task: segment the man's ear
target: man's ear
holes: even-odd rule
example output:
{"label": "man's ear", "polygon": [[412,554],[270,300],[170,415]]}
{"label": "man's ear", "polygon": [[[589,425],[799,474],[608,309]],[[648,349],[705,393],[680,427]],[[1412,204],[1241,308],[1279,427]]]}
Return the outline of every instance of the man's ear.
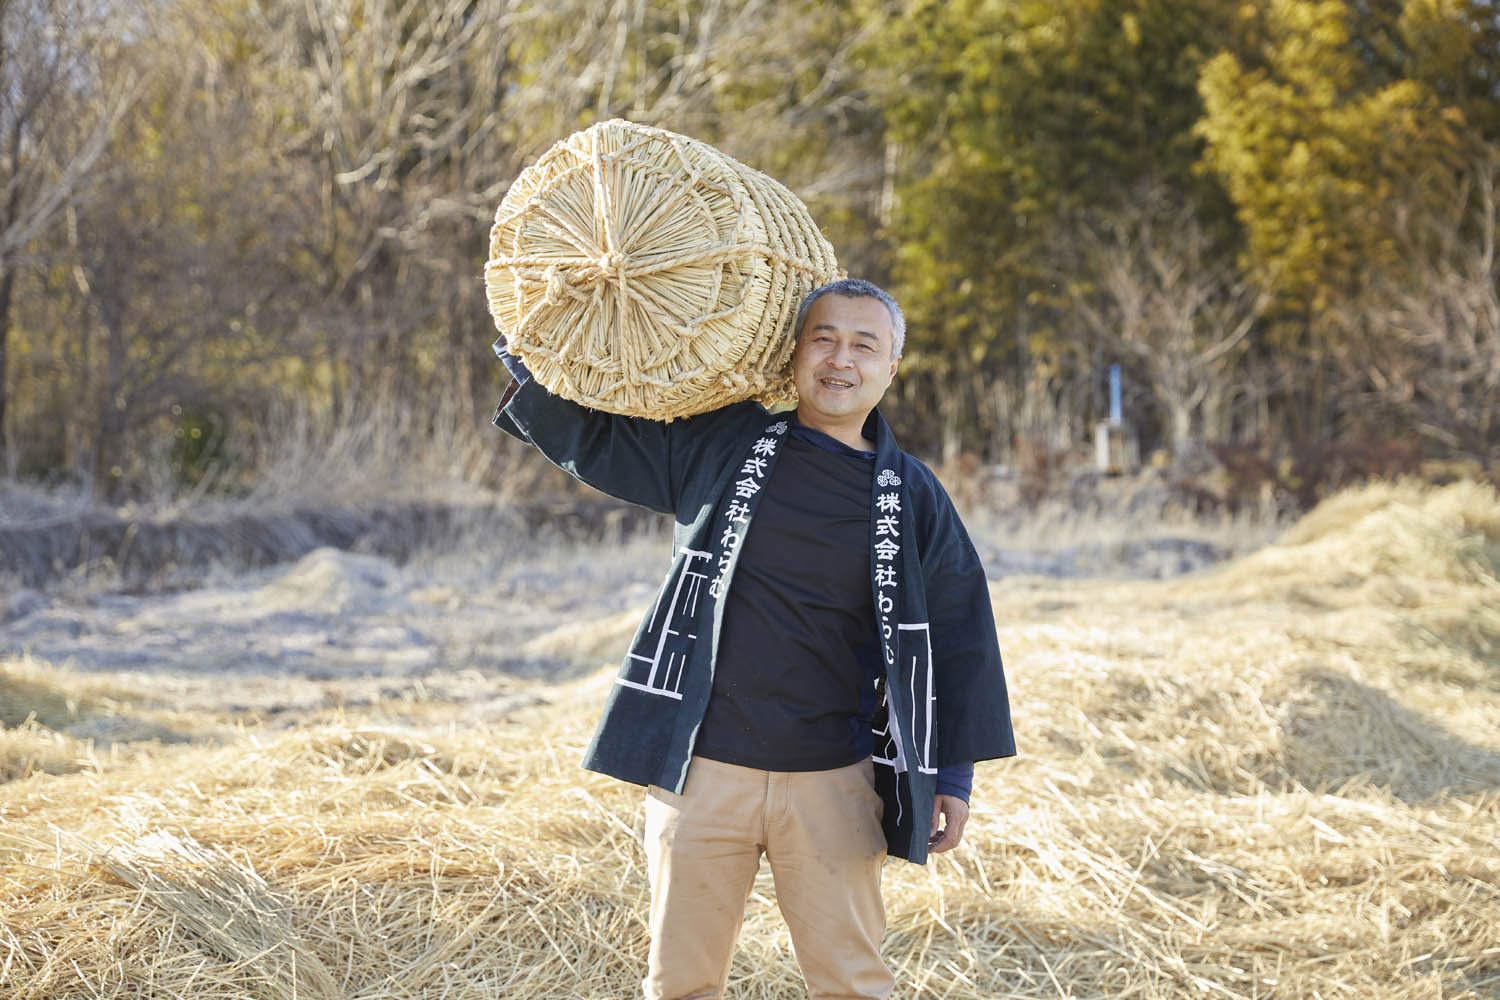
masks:
{"label": "man's ear", "polygon": [[893,379],[897,371],[902,356],[898,355],[891,361],[890,370],[890,375]]}

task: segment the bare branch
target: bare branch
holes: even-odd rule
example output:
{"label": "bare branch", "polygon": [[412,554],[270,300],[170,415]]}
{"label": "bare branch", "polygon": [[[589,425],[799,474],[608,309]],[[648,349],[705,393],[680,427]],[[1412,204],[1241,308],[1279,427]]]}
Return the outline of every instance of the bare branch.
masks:
{"label": "bare branch", "polygon": [[1401,261],[1396,268],[1367,276],[1365,289],[1337,312],[1335,318],[1350,340],[1341,357],[1346,367],[1368,379],[1376,394],[1391,410],[1407,419],[1420,434],[1486,462],[1500,462],[1500,420],[1493,402],[1500,393],[1500,268],[1496,260],[1497,189],[1500,185],[1500,153],[1492,152],[1472,165],[1454,203],[1434,210],[1400,212]]}
{"label": "bare branch", "polygon": [[1194,426],[1202,406],[1212,394],[1229,392],[1226,361],[1255,329],[1268,296],[1237,271],[1229,257],[1210,246],[1201,226],[1188,209],[1173,202],[1162,189],[1146,186],[1129,199],[1128,207],[1081,227],[1078,259],[1093,284],[1080,286],[1067,303],[1107,353],[1130,358],[1149,376],[1151,390],[1169,415],[1172,450],[1179,460],[1196,447]]}

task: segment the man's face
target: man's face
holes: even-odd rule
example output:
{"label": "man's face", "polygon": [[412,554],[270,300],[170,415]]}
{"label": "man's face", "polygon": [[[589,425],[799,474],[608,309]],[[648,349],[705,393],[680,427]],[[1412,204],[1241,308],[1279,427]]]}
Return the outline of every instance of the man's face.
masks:
{"label": "man's face", "polygon": [[899,358],[892,356],[893,328],[891,316],[884,305],[875,298],[825,294],[811,305],[799,335],[793,358],[794,381],[799,395],[798,413],[803,422],[823,430],[820,424],[861,423],[880,400],[897,370]]}

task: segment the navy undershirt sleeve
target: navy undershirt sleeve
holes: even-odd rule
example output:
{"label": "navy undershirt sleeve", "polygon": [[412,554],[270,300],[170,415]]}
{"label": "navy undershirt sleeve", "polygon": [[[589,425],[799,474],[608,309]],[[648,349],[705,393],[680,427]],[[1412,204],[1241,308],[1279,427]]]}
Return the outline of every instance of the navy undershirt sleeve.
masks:
{"label": "navy undershirt sleeve", "polygon": [[950,795],[968,802],[971,792],[974,767],[973,763],[939,767],[936,779],[936,793]]}

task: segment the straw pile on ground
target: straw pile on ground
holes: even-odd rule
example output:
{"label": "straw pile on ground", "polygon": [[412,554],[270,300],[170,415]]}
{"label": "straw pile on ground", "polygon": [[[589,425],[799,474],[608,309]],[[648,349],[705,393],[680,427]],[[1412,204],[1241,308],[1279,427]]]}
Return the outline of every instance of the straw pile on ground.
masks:
{"label": "straw pile on ground", "polygon": [[[965,846],[925,868],[888,863],[889,956],[907,997],[1484,999],[1500,993],[1500,499],[1492,489],[1463,484],[1439,490],[1379,486],[1326,504],[1274,546],[1206,575],[1161,584],[1008,580],[993,586],[1023,757],[980,766]],[[0,995],[11,997],[499,998],[630,997],[643,970],[646,882],[638,835],[639,793],[575,767],[610,671],[537,690],[546,702],[480,729],[444,705],[326,716],[281,734],[244,732],[219,744],[145,748],[112,762],[74,751],[82,770],[17,778],[0,790]],[[803,995],[765,873],[752,898],[731,983],[732,996],[762,1000]],[[577,628],[582,646],[596,644],[598,628]],[[569,629],[548,640],[565,649]]]}
{"label": "straw pile on ground", "polygon": [[485,273],[490,310],[510,349],[525,361],[535,378],[554,393],[609,412],[671,420],[753,397],[771,404],[795,397],[787,367],[793,343],[795,313],[806,292],[839,276],[834,252],[799,199],[779,183],[703,143],[665,130],[612,119],[559,142],[516,179],[497,211]]}

